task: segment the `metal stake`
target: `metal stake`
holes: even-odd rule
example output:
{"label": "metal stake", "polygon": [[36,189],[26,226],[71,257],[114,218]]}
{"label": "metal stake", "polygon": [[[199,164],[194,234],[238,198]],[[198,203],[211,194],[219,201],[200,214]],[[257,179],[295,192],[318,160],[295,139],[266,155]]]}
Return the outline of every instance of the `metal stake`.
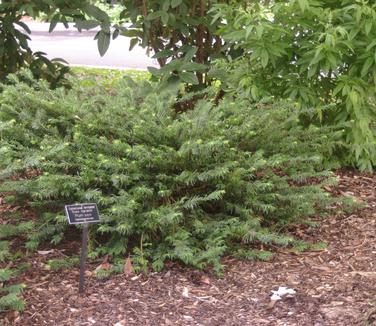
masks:
{"label": "metal stake", "polygon": [[82,239],[82,244],[80,262],[80,270],[79,289],[79,293],[83,293],[84,292],[85,272],[85,265],[87,253],[88,232],[89,225],[90,224],[87,223],[83,224]]}

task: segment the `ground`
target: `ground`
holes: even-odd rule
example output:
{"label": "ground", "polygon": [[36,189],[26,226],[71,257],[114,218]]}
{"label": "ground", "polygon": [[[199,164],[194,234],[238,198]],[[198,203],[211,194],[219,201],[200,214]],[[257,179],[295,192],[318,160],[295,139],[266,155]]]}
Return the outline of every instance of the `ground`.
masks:
{"label": "ground", "polygon": [[[279,250],[271,262],[248,262],[225,259],[227,267],[223,278],[201,272],[174,266],[160,273],[128,277],[118,275],[106,280],[99,280],[91,275],[96,265],[88,265],[88,278],[85,296],[78,296],[78,268],[52,273],[42,268],[44,260],[63,256],[65,252],[57,249],[47,255],[35,254],[31,259],[34,267],[20,279],[29,285],[23,293],[28,305],[24,313],[7,312],[0,315],[3,325],[96,325],[100,326],[151,325],[298,325],[376,325],[376,270],[375,266],[376,248],[376,176],[364,175],[350,171],[338,172],[341,184],[331,192],[347,196],[351,195],[368,203],[368,207],[349,214],[339,214],[322,221],[320,227],[297,227],[294,233],[300,238],[314,242],[322,241],[328,244],[325,249],[300,253],[289,250]],[[270,300],[271,290],[276,290],[280,285],[295,289],[296,295],[274,302]],[[74,244],[79,251],[79,241]]]}

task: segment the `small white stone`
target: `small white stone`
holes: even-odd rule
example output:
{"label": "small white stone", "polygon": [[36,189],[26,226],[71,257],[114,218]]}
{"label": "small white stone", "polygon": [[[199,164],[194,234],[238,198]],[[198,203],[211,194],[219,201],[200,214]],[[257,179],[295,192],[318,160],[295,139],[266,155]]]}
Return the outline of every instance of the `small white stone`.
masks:
{"label": "small white stone", "polygon": [[184,287],[182,294],[183,297],[188,298],[189,298],[189,291],[187,287]]}
{"label": "small white stone", "polygon": [[285,287],[279,287],[277,291],[270,291],[273,293],[273,297],[275,295],[281,298],[286,295],[292,295],[296,294],[296,291],[293,289]]}
{"label": "small white stone", "polygon": [[126,324],[125,320],[122,320],[118,322],[113,325],[114,326],[125,326]]}
{"label": "small white stone", "polygon": [[274,293],[271,297],[270,299],[273,301],[277,301],[282,299],[280,296]]}

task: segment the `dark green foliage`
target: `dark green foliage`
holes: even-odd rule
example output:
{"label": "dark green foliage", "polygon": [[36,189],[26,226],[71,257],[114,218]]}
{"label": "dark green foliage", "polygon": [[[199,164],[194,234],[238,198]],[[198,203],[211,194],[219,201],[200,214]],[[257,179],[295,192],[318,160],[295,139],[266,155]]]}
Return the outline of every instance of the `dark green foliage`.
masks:
{"label": "dark green foliage", "polygon": [[7,241],[0,241],[0,261],[3,262],[7,259],[6,258],[10,256],[11,255],[9,246],[9,242]]}
{"label": "dark green foliage", "polygon": [[[342,131],[335,131],[327,127],[310,126],[304,129],[299,122],[299,110],[287,102],[251,105],[245,101],[236,103],[225,99],[216,107],[209,101],[198,101],[196,108],[177,117],[172,107],[176,100],[178,90],[160,92],[157,86],[146,82],[137,84],[124,78],[114,89],[113,96],[104,95],[96,88],[83,88],[77,83],[70,92],[60,89],[51,91],[44,83],[39,83],[39,92],[23,83],[5,86],[0,96],[0,146],[2,159],[0,163],[0,190],[15,193],[19,201],[27,200],[40,214],[41,232],[59,242],[67,225],[61,211],[64,204],[79,202],[97,202],[104,222],[91,228],[91,241],[97,245],[92,254],[123,255],[130,251],[138,268],[145,269],[150,260],[155,270],[162,269],[166,260],[178,260],[199,268],[211,266],[220,271],[220,257],[229,254],[250,258],[266,259],[271,255],[266,251],[271,245],[286,246],[293,243],[293,237],[279,233],[287,224],[303,222],[328,208],[333,199],[319,187],[323,183],[332,183],[329,172],[323,170],[324,158],[330,156]],[[35,171],[29,179],[24,177],[26,171]],[[16,181],[9,178],[15,175],[19,176]]]}
{"label": "dark green foliage", "polygon": [[6,283],[0,288],[0,311],[8,309],[16,310],[21,311],[25,309],[25,303],[20,296],[21,293],[25,286],[24,284],[20,284],[10,285],[6,284],[9,281],[16,275],[16,271],[10,269],[4,268],[6,269],[0,269],[0,282]]}
{"label": "dark green foliage", "polygon": [[[157,69],[151,67],[149,71],[156,77],[172,82],[177,81],[195,85],[206,85],[210,83],[211,79],[206,73],[212,60],[227,52],[222,38],[216,34],[217,29],[224,23],[219,19],[215,20],[215,14],[209,11],[214,4],[228,3],[228,1],[218,0],[211,1],[205,0],[156,0],[140,1],[126,0],[121,2],[122,11],[119,16],[120,20],[133,23],[129,27],[115,25],[115,35],[123,35],[131,38],[130,43],[130,49],[137,45],[152,51],[161,68]],[[245,5],[246,1],[237,1],[237,2]]]}
{"label": "dark green foliage", "polygon": [[42,18],[50,22],[52,31],[57,22],[73,21],[78,30],[88,30],[99,26],[100,30],[95,37],[100,55],[104,55],[110,45],[111,40],[121,36],[130,37],[130,50],[137,46],[141,46],[157,60],[161,69],[150,67],[150,72],[157,78],[173,83],[179,81],[202,88],[211,82],[212,78],[206,73],[213,59],[226,55],[232,54],[233,49],[226,46],[222,38],[216,33],[218,28],[224,24],[223,20],[211,10],[215,4],[238,3],[246,6],[248,1],[200,0],[155,0],[141,1],[125,0],[109,6],[100,2],[80,1],[52,1],[42,7],[40,4],[35,6],[39,11],[45,13]]}
{"label": "dark green foliage", "polygon": [[64,259],[52,259],[48,261],[45,267],[47,270],[56,271],[67,269],[71,268],[71,267],[79,265],[79,258],[77,257],[68,257]]}
{"label": "dark green foliage", "polygon": [[18,225],[8,224],[4,224],[0,225],[0,239],[5,238],[7,238],[27,233],[29,231],[33,228],[33,223],[34,222],[30,221],[29,222],[25,222],[17,224]]}
{"label": "dark green foliage", "polygon": [[[25,266],[20,265],[15,269],[4,268],[0,270],[0,283],[4,283],[0,289],[0,311],[7,309],[17,310],[20,311],[24,310],[25,304],[24,300],[21,297],[21,293],[25,285],[23,284],[15,284],[9,285],[8,282],[18,274]],[[20,253],[13,254],[11,250],[12,238],[24,235],[32,230],[33,226],[33,222],[23,222],[16,224],[0,224],[0,262],[5,262],[16,258]]]}
{"label": "dark green foliage", "polygon": [[[25,266],[20,265],[15,269],[6,268],[0,269],[0,283],[4,283],[0,289],[0,311],[7,309],[17,310],[20,311],[24,310],[25,303],[21,297],[21,293],[25,285],[23,284],[15,284],[9,285],[8,282],[18,274]],[[0,263],[14,259],[22,253],[18,253],[13,254],[11,250],[12,238],[23,235],[32,230],[33,222],[24,222],[17,224],[0,224]]]}
{"label": "dark green foliage", "polygon": [[[19,311],[23,311],[25,307],[25,302],[18,296],[18,292],[11,292],[1,297],[0,298],[0,311],[7,309],[10,309]],[[12,288],[12,291],[15,291],[17,289]],[[22,288],[20,288],[19,291],[20,292]]]}
{"label": "dark green foliage", "polygon": [[15,272],[9,269],[0,269],[0,282],[4,282],[9,280],[14,276]]}
{"label": "dark green foliage", "polygon": [[25,67],[32,71],[34,78],[39,78],[47,80],[52,88],[60,86],[67,86],[66,74],[70,68],[63,63],[67,63],[61,58],[48,59],[45,53],[39,51],[33,52],[30,47],[30,29],[27,24],[22,20],[25,16],[36,18],[42,15],[50,20],[50,33],[56,26],[58,22],[63,23],[66,28],[68,28],[68,21],[74,21],[78,30],[87,29],[88,24],[92,27],[100,25],[101,30],[97,35],[99,52],[104,55],[103,48],[103,44],[109,44],[110,34],[110,20],[106,13],[88,1],[74,0],[67,1],[55,0],[51,1],[39,0],[34,1],[22,0],[16,1],[0,1],[0,81],[4,81],[8,74],[17,72]]}
{"label": "dark green foliage", "polygon": [[[7,263],[18,258],[24,254],[20,251],[13,253],[12,246],[16,237],[23,237],[33,230],[34,223],[32,221],[20,222],[16,214],[9,214],[7,219],[2,212],[1,216],[3,224],[0,224],[0,263]],[[0,269],[0,283],[2,284],[0,287],[0,311],[8,309],[22,311],[25,307],[25,303],[21,296],[21,292],[25,286],[24,284],[9,284],[12,279],[30,266],[23,264],[17,264],[15,268],[4,268]],[[3,223],[5,219],[7,223]]]}
{"label": "dark green foliage", "polygon": [[66,83],[65,75],[69,69],[64,63],[63,59],[55,59],[49,60],[44,53],[39,51],[33,52],[29,45],[30,38],[29,35],[31,32],[28,26],[22,20],[23,16],[27,14],[33,16],[37,15],[39,11],[50,10],[51,6],[44,1],[33,1],[33,3],[29,1],[0,1],[0,80],[4,81],[6,77],[9,73],[14,73],[27,66],[36,78],[43,78],[47,80],[53,88]]}

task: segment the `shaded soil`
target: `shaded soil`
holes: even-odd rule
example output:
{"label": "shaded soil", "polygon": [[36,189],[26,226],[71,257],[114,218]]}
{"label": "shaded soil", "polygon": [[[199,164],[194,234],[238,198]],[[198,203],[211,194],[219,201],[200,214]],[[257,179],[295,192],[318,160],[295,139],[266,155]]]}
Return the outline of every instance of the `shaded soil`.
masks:
{"label": "shaded soil", "polygon": [[[339,194],[356,196],[359,200],[368,202],[368,207],[354,212],[350,215],[338,215],[324,220],[318,228],[307,227],[294,230],[295,234],[301,238],[313,242],[321,241],[327,243],[326,249],[300,253],[287,250],[279,251],[271,262],[245,262],[226,259],[228,267],[222,279],[201,272],[175,267],[161,273],[126,278],[124,275],[116,275],[107,280],[97,280],[91,273],[96,266],[88,265],[86,295],[78,296],[78,268],[53,274],[43,269],[43,262],[54,257],[60,257],[67,252],[56,249],[50,254],[42,255],[38,254],[28,259],[34,266],[20,279],[29,285],[23,293],[28,305],[23,314],[8,312],[0,315],[4,325],[112,325],[116,326],[135,325],[313,325],[376,325],[376,190],[376,177],[347,171],[339,173],[341,180],[339,186],[332,191]],[[280,286],[287,286],[296,290],[296,295],[273,303],[270,299],[271,290],[276,290]],[[74,242],[75,250],[79,251],[79,242]]]}

